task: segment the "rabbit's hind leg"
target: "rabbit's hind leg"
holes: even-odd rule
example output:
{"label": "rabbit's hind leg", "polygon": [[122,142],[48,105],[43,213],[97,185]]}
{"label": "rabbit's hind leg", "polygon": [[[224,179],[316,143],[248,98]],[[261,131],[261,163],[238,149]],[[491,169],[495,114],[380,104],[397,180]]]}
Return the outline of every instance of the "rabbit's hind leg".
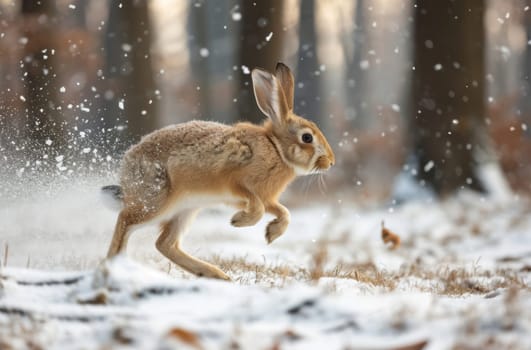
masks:
{"label": "rabbit's hind leg", "polygon": [[131,225],[137,224],[143,220],[144,216],[141,207],[125,207],[120,213],[117,220],[112,240],[107,254],[107,258],[110,258],[126,250],[126,246],[131,232]]}
{"label": "rabbit's hind leg", "polygon": [[170,260],[185,270],[195,275],[225,280],[231,280],[226,274],[218,268],[210,264],[189,255],[181,249],[180,242],[188,227],[196,216],[199,211],[198,209],[186,209],[175,215],[171,220],[167,221],[162,224],[162,231],[156,242],[156,246],[159,251]]}

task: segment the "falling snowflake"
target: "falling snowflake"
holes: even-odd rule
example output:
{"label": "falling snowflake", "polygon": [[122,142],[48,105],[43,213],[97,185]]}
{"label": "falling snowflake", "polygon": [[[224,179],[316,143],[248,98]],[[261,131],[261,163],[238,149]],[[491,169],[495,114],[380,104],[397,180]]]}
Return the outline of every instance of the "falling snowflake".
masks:
{"label": "falling snowflake", "polygon": [[241,20],[242,18],[242,14],[239,12],[235,11],[234,13],[233,11],[231,16],[233,21],[237,21],[236,22]]}
{"label": "falling snowflake", "polygon": [[201,48],[199,52],[200,56],[204,58],[208,57],[209,55],[209,49],[207,48]]}
{"label": "falling snowflake", "polygon": [[365,70],[369,68],[370,66],[370,64],[368,60],[362,60],[359,65],[362,70]]}

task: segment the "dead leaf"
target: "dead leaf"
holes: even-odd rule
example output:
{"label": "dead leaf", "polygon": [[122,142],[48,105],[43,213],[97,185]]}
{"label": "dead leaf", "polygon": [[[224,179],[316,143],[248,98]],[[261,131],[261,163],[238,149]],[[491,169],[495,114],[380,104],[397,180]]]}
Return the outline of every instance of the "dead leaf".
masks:
{"label": "dead leaf", "polygon": [[200,344],[198,335],[195,333],[191,331],[185,330],[186,329],[175,327],[177,328],[173,328],[167,333],[167,337],[172,337],[177,339],[182,342],[191,346],[197,349],[203,349],[203,348]]}
{"label": "dead leaf", "polygon": [[398,347],[393,349],[394,350],[422,350],[428,343],[429,342],[425,340],[423,341],[419,341],[419,342],[403,346]]}
{"label": "dead leaf", "polygon": [[384,226],[384,221],[382,221],[382,225],[381,234],[384,244],[391,243],[389,247],[392,251],[396,249],[400,246],[400,237],[396,234],[391,231]]}
{"label": "dead leaf", "polygon": [[77,302],[80,304],[85,305],[85,304],[90,305],[104,305],[108,303],[108,295],[106,291],[104,290],[100,290],[95,293],[95,294],[81,298],[78,298]]}

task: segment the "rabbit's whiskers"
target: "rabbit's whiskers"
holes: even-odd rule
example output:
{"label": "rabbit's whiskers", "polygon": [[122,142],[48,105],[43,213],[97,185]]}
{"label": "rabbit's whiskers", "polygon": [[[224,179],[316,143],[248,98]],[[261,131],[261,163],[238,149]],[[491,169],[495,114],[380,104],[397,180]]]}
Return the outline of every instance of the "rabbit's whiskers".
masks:
{"label": "rabbit's whiskers", "polygon": [[306,176],[303,181],[304,184],[303,189],[304,197],[307,198],[308,196],[309,190],[312,186],[315,180],[313,177],[314,176]]}
{"label": "rabbit's whiskers", "polygon": [[318,179],[319,189],[322,194],[325,194],[327,191],[327,186],[324,175],[321,172],[318,176]]}

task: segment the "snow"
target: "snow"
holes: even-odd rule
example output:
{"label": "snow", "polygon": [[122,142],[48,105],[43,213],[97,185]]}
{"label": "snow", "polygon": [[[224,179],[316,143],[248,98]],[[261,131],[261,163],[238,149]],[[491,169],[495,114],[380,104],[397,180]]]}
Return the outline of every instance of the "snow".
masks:
{"label": "snow", "polygon": [[242,18],[242,14],[239,12],[235,11],[231,13],[232,20],[236,22],[240,21]]}
{"label": "snow", "polygon": [[[25,349],[30,342],[48,349],[126,348],[153,349],[179,348],[306,349],[342,349],[347,348],[392,349],[414,345],[419,349],[444,349],[456,347],[485,348],[490,343],[496,348],[526,349],[531,347],[531,293],[529,288],[531,259],[531,202],[515,198],[500,200],[466,193],[441,201],[422,198],[399,205],[371,208],[343,201],[339,204],[308,199],[302,208],[286,203],[291,209],[292,221],[286,234],[270,245],[265,244],[264,232],[269,216],[252,228],[234,228],[228,224],[233,211],[222,207],[201,213],[184,242],[184,249],[196,256],[220,264],[234,281],[228,282],[196,278],[172,265],[154,249],[157,227],[147,227],[133,234],[127,256],[119,256],[112,260],[103,260],[111,236],[116,215],[101,204],[97,188],[113,180],[96,178],[35,189],[8,203],[0,200],[0,244],[8,244],[7,266],[0,270],[0,344]],[[381,242],[380,229],[383,220],[388,229],[400,236],[401,245],[392,251]]]}
{"label": "snow", "polygon": [[127,43],[123,43],[121,46],[122,50],[125,52],[131,52],[132,48],[132,45]]}
{"label": "snow", "polygon": [[434,166],[435,165],[433,161],[431,160],[427,162],[424,166],[424,172],[429,172]]}
{"label": "snow", "polygon": [[249,68],[247,66],[243,65],[241,66],[242,72],[245,76],[246,75],[250,74],[251,72]]}
{"label": "snow", "polygon": [[199,52],[200,56],[204,58],[208,57],[210,53],[208,48],[201,48]]}

